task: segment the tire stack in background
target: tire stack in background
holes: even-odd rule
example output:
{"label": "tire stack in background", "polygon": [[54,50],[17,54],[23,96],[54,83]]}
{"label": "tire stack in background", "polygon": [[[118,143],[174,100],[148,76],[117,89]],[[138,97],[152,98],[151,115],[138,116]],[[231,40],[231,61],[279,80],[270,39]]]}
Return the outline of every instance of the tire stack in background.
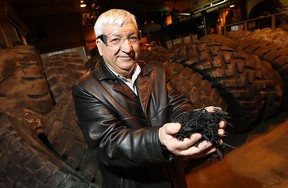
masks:
{"label": "tire stack in background", "polygon": [[[97,188],[101,182],[92,178],[89,169],[94,167],[93,171],[99,172],[97,167],[93,166],[85,168],[82,172],[79,166],[75,161],[75,165],[71,165],[70,159],[83,153],[78,153],[76,136],[72,135],[75,140],[68,148],[73,148],[67,153],[60,153],[59,145],[54,145],[54,139],[58,141],[62,149],[69,140],[68,133],[59,131],[65,126],[71,126],[68,130],[73,129],[75,118],[73,112],[74,107],[57,110],[56,115],[62,121],[57,121],[53,115],[58,104],[62,106],[60,102],[69,105],[69,99],[64,98],[70,96],[68,90],[76,80],[82,75],[77,72],[85,70],[85,65],[79,61],[79,57],[75,54],[61,54],[64,56],[49,58],[49,63],[54,65],[48,68],[42,65],[42,61],[39,54],[33,46],[19,46],[14,48],[6,49],[0,51],[0,94],[1,105],[0,110],[0,154],[1,158],[0,161],[1,166],[0,171],[0,187],[76,187],[82,188],[93,187]],[[43,143],[43,135],[37,135],[35,128],[26,122],[23,118],[26,112],[31,112],[37,116],[42,122],[42,127],[36,127],[44,130],[43,134],[47,137],[50,147],[47,147],[47,143]],[[81,146],[86,147],[83,137],[79,128],[72,133],[79,136]],[[44,127],[50,125],[48,119],[55,120],[54,124],[59,126]],[[53,133],[45,133],[53,127]],[[54,76],[56,77],[52,83],[52,79],[46,80]],[[81,159],[83,159],[88,155],[81,155]],[[72,67],[70,70],[61,67]],[[69,117],[62,114],[72,114]],[[58,63],[56,66],[51,59]],[[74,58],[77,63],[72,64]],[[51,75],[44,74],[50,71]],[[52,138],[56,133],[57,137]],[[54,68],[53,72],[50,68]],[[65,79],[69,76],[69,80]],[[63,96],[63,100],[59,99]]]}
{"label": "tire stack in background", "polygon": [[[279,35],[284,36],[288,35],[279,29],[274,31],[267,29],[263,29],[263,35],[258,34],[262,31],[257,31],[249,32],[245,31],[229,32],[226,36],[216,35],[208,35],[195,42],[175,46],[170,49],[157,48],[153,52],[146,50],[141,51],[142,59],[149,61],[156,61],[166,65],[168,72],[175,68],[175,64],[179,64],[177,70],[180,66],[191,69],[192,74],[198,74],[202,77],[203,83],[208,82],[219,94],[220,100],[212,102],[207,100],[200,105],[195,103],[195,108],[199,108],[210,105],[219,106],[230,114],[233,127],[229,127],[229,132],[236,134],[246,132],[254,128],[259,120],[267,119],[276,115],[282,110],[285,110],[288,95],[287,92],[287,75],[286,46],[286,40],[280,40]],[[186,86],[188,82],[178,81],[182,74],[179,72],[170,77],[171,83],[189,98],[192,99],[192,95],[196,93],[190,92],[187,96],[187,90]],[[273,38],[277,39],[277,43],[272,41]],[[198,99],[201,99],[201,94],[198,94]],[[159,54],[151,56],[148,54]],[[189,81],[190,85],[194,81]],[[257,35],[259,39],[255,39]],[[256,44],[255,40],[259,41]]]}

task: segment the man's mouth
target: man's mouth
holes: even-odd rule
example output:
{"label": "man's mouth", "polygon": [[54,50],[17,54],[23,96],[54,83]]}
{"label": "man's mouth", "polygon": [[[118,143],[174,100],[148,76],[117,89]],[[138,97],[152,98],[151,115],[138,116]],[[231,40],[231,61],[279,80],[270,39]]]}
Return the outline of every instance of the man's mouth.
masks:
{"label": "man's mouth", "polygon": [[133,59],[129,56],[119,56],[120,59],[130,60]]}

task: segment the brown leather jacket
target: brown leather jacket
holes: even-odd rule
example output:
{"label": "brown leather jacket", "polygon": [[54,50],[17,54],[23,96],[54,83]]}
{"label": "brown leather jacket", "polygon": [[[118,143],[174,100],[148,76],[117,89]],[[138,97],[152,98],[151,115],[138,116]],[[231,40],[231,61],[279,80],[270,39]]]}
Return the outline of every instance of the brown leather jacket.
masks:
{"label": "brown leather jacket", "polygon": [[162,65],[154,63],[140,63],[141,68],[141,72],[136,82],[138,93],[137,97],[130,88],[119,79],[106,67],[102,59],[96,65],[94,70],[88,72],[74,85],[72,90],[78,122],[88,145],[97,154],[105,188],[186,188],[186,183],[181,161],[162,148],[158,136],[159,127],[168,122],[174,117],[185,111],[193,109],[192,105],[175,90],[172,89],[166,81],[165,71]]}

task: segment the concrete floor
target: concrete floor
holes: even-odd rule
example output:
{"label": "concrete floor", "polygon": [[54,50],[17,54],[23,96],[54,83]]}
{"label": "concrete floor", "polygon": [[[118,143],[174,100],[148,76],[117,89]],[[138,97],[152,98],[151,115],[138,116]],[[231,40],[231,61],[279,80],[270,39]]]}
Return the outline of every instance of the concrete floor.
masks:
{"label": "concrete floor", "polygon": [[288,112],[283,112],[276,117],[260,123],[251,131],[244,134],[234,135],[230,135],[223,141],[232,145],[237,146],[237,148],[229,151],[225,151],[224,159],[223,163],[216,160],[211,163],[206,161],[200,164],[190,168],[186,177],[189,188],[261,188],[288,188]]}

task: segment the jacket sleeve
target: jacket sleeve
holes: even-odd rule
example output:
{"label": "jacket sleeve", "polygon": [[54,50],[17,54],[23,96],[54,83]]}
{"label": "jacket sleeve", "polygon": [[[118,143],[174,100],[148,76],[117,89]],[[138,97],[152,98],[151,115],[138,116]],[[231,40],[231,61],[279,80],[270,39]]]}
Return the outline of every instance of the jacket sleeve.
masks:
{"label": "jacket sleeve", "polygon": [[96,151],[98,159],[105,165],[110,166],[137,166],[146,165],[150,163],[166,163],[172,160],[170,157],[166,158],[167,155],[163,155],[163,151],[158,136],[159,127],[129,128],[121,124],[121,122],[116,113],[112,109],[107,107],[105,101],[96,97],[84,89],[78,83],[72,87],[72,92],[78,124],[84,135],[88,147],[95,151]]}

